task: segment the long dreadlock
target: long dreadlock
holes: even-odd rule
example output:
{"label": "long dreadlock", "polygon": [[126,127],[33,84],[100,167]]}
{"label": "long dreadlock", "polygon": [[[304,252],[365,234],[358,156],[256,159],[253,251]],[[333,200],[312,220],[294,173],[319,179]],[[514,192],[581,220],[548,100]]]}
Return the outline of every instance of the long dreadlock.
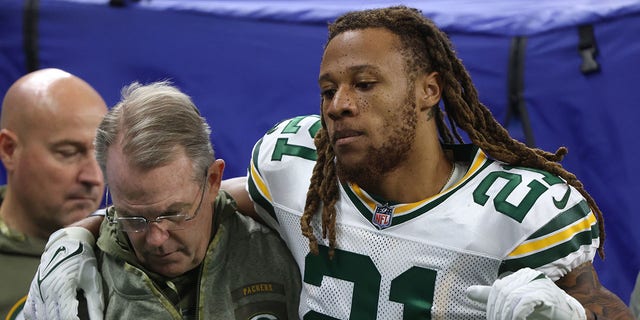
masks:
{"label": "long dreadlock", "polygon": [[[535,148],[531,148],[511,137],[505,128],[497,122],[487,107],[479,102],[477,92],[466,69],[457,57],[447,36],[431,21],[423,16],[419,10],[402,6],[396,6],[387,8],[351,12],[342,16],[329,26],[329,35],[327,44],[336,36],[346,31],[370,28],[385,28],[399,37],[404,49],[402,53],[406,60],[406,70],[410,77],[421,72],[438,72],[441,77],[443,90],[442,100],[448,120],[447,127],[444,115],[438,106],[434,106],[436,113],[435,119],[440,137],[444,143],[463,142],[457,128],[464,130],[473,143],[494,159],[516,166],[524,166],[544,170],[561,177],[581,193],[598,219],[600,238],[599,255],[604,258],[603,244],[605,236],[602,213],[595,202],[575,175],[565,170],[559,162],[567,153],[567,149],[563,146],[554,153]],[[322,204],[322,236],[329,239],[330,255],[333,256],[336,240],[335,222],[336,218],[335,205],[339,196],[338,180],[333,159],[335,155],[331,146],[323,118],[321,129],[316,134],[314,142],[317,148],[318,157],[311,179],[301,223],[302,234],[308,238],[311,252],[318,254],[318,243],[311,226],[312,217]]]}

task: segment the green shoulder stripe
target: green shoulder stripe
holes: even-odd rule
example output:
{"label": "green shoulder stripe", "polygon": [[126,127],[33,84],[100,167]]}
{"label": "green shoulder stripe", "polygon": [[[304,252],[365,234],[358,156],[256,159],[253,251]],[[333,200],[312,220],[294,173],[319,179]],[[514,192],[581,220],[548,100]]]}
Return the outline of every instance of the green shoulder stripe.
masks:
{"label": "green shoulder stripe", "polygon": [[586,201],[583,200],[577,204],[569,209],[563,212],[551,220],[544,226],[530,236],[527,240],[538,238],[552,233],[556,231],[564,228],[585,217],[590,213],[590,209]]}
{"label": "green shoulder stripe", "polygon": [[276,217],[275,211],[273,207],[269,201],[260,193],[256,185],[256,183],[251,175],[250,175],[247,183],[249,192],[252,200],[256,204],[257,204],[268,212],[269,215],[276,221],[278,221]]}
{"label": "green shoulder stripe", "polygon": [[[263,138],[262,138],[258,140],[255,145],[252,154],[252,162],[255,169],[259,174],[260,170],[260,169],[258,161],[259,157],[259,152],[261,145],[263,141]],[[251,172],[251,168],[249,168],[249,172]]]}
{"label": "green shoulder stripe", "polygon": [[[258,188],[254,179],[251,166],[250,166],[248,170],[248,179],[247,183],[250,196],[254,203],[265,209],[269,214],[272,217],[277,221],[274,209],[270,202],[259,192]],[[257,175],[260,175],[260,169],[258,163],[259,151],[264,138],[261,138],[255,145],[253,150],[252,159],[252,164],[253,168],[257,173]]]}
{"label": "green shoulder stripe", "polygon": [[594,238],[597,238],[598,232],[597,224],[594,224],[591,229],[578,233],[568,241],[534,254],[519,258],[505,260],[500,267],[499,274],[508,271],[514,272],[524,267],[537,268],[562,258],[579,249],[580,246],[585,245],[591,245]]}

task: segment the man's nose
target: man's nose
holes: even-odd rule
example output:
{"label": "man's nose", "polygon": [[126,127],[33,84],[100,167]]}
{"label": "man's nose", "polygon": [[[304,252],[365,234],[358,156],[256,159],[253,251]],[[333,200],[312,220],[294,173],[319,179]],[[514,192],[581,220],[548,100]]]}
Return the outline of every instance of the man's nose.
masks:
{"label": "man's nose", "polygon": [[342,117],[355,115],[357,111],[357,107],[356,98],[352,91],[348,88],[344,87],[340,87],[335,93],[332,99],[327,103],[326,108],[327,115],[332,119],[336,119]]}
{"label": "man's nose", "polygon": [[93,154],[90,154],[87,158],[82,164],[79,173],[78,178],[81,183],[86,185],[93,186],[99,186],[104,184],[104,178],[102,172],[98,163]]}

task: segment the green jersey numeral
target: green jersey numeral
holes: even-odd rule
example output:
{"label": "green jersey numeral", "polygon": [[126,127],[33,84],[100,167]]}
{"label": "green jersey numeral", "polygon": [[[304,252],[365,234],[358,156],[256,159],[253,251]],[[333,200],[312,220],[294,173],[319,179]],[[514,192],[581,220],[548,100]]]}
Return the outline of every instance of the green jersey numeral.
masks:
{"label": "green jersey numeral", "polygon": [[[316,286],[321,286],[323,277],[326,276],[347,281],[353,283],[353,291],[349,319],[377,319],[377,314],[381,277],[380,273],[370,257],[352,252],[336,249],[334,258],[330,260],[328,254],[328,247],[319,245],[319,255],[307,254],[305,262],[304,282]],[[388,300],[404,305],[403,319],[431,319],[431,309],[433,300],[436,277],[436,271],[415,266],[410,268],[392,280]],[[308,320],[332,320],[336,318],[313,311],[306,312],[303,319]]]}
{"label": "green jersey numeral", "polygon": [[[473,192],[473,198],[476,203],[484,206],[488,201],[490,197],[487,193],[491,186],[500,178],[508,181],[495,196],[493,200],[493,203],[497,211],[521,223],[525,217],[538,199],[548,188],[542,182],[533,179],[527,186],[529,190],[519,204],[515,205],[506,200],[510,195],[522,182],[522,176],[516,173],[501,171],[496,171],[488,174]],[[549,186],[564,182],[562,179],[547,172],[529,168],[519,168],[538,173],[542,175],[542,181],[546,182]],[[503,166],[508,170],[514,168],[509,166]]]}
{"label": "green jersey numeral", "polygon": [[[284,155],[298,157],[314,161],[317,160],[317,155],[315,150],[307,147],[288,143],[290,138],[278,138],[271,159],[273,161],[281,161]],[[296,134],[301,128],[299,124],[306,116],[300,116],[290,120],[284,128],[282,129],[281,134]],[[321,127],[320,119],[307,130],[312,139]],[[267,133],[270,134],[276,130],[272,129]]]}

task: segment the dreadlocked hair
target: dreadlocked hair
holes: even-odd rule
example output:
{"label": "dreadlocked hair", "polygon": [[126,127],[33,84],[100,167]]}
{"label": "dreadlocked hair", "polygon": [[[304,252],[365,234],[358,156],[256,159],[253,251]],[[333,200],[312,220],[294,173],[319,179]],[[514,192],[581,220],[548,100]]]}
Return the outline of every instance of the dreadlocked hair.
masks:
{"label": "dreadlocked hair", "polygon": [[[598,220],[600,242],[598,250],[600,257],[604,258],[603,246],[605,237],[602,213],[593,199],[576,176],[565,169],[559,163],[568,152],[565,147],[561,147],[553,153],[536,148],[531,148],[511,137],[506,129],[498,123],[486,106],[479,102],[477,91],[466,69],[456,55],[452,45],[447,36],[431,21],[423,16],[419,10],[402,6],[395,6],[386,8],[350,12],[338,18],[334,23],[329,25],[329,34],[327,44],[336,36],[346,31],[370,28],[384,28],[398,36],[402,45],[402,53],[406,60],[405,71],[412,80],[419,73],[437,72],[441,76],[443,113],[436,104],[434,114],[440,138],[445,143],[464,142],[457,128],[466,132],[470,140],[492,158],[514,166],[523,166],[543,170],[559,176],[581,193]],[[301,221],[302,234],[308,238],[311,253],[318,254],[318,244],[311,225],[314,214],[322,207],[322,235],[325,239],[328,233],[330,247],[329,256],[333,256],[336,239],[335,225],[336,215],[335,204],[339,198],[338,180],[335,173],[334,156],[323,118],[322,127],[315,136],[318,158],[313,171],[307,196],[306,205]],[[448,120],[448,126],[445,120],[445,113]]]}
{"label": "dreadlocked hair", "polygon": [[313,215],[322,205],[322,235],[324,239],[329,233],[330,256],[333,257],[336,239],[335,224],[336,213],[335,206],[339,196],[338,181],[333,160],[334,154],[323,122],[323,126],[316,134],[314,140],[317,150],[318,157],[314,167],[306,200],[304,213],[301,219],[301,227],[303,235],[309,239],[309,244],[311,252],[318,255],[318,245],[311,226]]}

